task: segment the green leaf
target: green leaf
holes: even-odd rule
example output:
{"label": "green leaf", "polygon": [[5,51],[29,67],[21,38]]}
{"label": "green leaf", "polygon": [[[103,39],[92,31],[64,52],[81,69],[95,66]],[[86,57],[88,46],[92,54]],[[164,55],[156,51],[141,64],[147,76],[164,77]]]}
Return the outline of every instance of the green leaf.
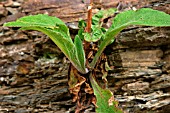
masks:
{"label": "green leaf", "polygon": [[106,10],[101,10],[95,14],[92,18],[92,21],[93,25],[99,25],[101,19],[107,18],[108,17],[112,15],[115,15],[113,14],[117,11],[116,10],[115,8],[111,8]]}
{"label": "green leaf", "polygon": [[79,30],[78,31],[78,35],[81,40],[84,40],[84,36],[83,33],[85,33],[84,30],[86,26],[86,22],[84,20],[80,20],[78,23]]}
{"label": "green leaf", "polygon": [[58,18],[49,16],[45,14],[39,14],[37,15],[31,15],[20,18],[15,22],[9,22],[3,25],[5,25],[6,26],[17,27],[21,27],[36,26],[42,27],[55,28],[57,23],[57,25],[65,25],[65,23]]}
{"label": "green leaf", "polygon": [[82,66],[82,69],[85,69],[85,55],[83,45],[81,40],[77,34],[74,40],[74,42],[76,49],[77,53],[76,54],[81,66]]}
{"label": "green leaf", "polygon": [[80,20],[78,23],[78,27],[81,28],[85,28],[86,26],[86,22],[84,20]]}
{"label": "green leaf", "polygon": [[86,32],[84,34],[83,32],[84,40],[88,42],[92,42],[93,39],[92,38],[91,34]]}
{"label": "green leaf", "polygon": [[92,85],[93,91],[94,89],[94,94],[96,97],[97,101],[96,106],[97,104],[96,113],[123,113],[123,111],[122,110],[118,108],[118,102],[114,100],[114,98],[112,92],[108,89],[102,89],[98,84],[92,74],[90,76],[90,81]]}
{"label": "green leaf", "polygon": [[101,28],[97,26],[94,26],[93,24],[92,29],[92,36],[93,42],[95,42],[101,39],[103,35],[103,32]]}
{"label": "green leaf", "polygon": [[[83,58],[79,59],[80,58],[78,54],[79,53],[80,53],[76,46],[73,42],[70,36],[69,31],[67,27],[64,22],[57,18],[48,16],[49,15],[38,14],[40,15],[36,15],[26,16],[19,19],[15,22],[11,22],[4,24],[4,26],[15,27],[21,27],[22,30],[36,30],[42,32],[51,38],[52,41],[57,45],[70,61],[77,70],[82,73],[87,73],[84,65],[85,63],[85,57],[81,57]],[[84,52],[84,50],[81,51]],[[83,61],[80,61],[81,60]]]}
{"label": "green leaf", "polygon": [[81,28],[78,30],[78,35],[81,40],[84,40],[84,34],[83,36],[84,30],[85,29]]}
{"label": "green leaf", "polygon": [[110,29],[114,28],[126,26],[133,25],[138,25],[151,26],[155,26],[159,27],[164,26],[170,26],[170,15],[160,11],[151,9],[149,8],[143,8],[135,11],[133,10],[126,11],[121,13],[116,16],[113,20],[112,28]]}
{"label": "green leaf", "polygon": [[96,42],[102,38],[103,34],[103,32],[100,27],[96,26],[93,25],[92,28],[92,33],[91,34],[89,33],[83,33],[84,37],[84,41],[85,40],[88,42]]}
{"label": "green leaf", "polygon": [[132,10],[126,11],[119,14],[114,18],[112,26],[106,33],[104,37],[104,39],[101,43],[99,49],[90,65],[91,68],[95,68],[94,67],[101,54],[108,44],[113,41],[115,36],[121,31],[128,26],[133,25],[140,25],[162,27],[170,26],[170,15],[163,12],[147,8],[143,8],[136,11]]}

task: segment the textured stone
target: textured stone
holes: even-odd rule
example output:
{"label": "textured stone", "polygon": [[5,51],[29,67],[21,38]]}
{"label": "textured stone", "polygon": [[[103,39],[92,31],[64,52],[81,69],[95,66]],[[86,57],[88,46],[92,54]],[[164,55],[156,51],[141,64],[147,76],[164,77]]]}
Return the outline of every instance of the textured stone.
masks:
{"label": "textured stone", "polygon": [[122,88],[122,90],[126,91],[130,90],[128,91],[135,91],[138,90],[136,91],[140,90],[138,91],[143,90],[149,89],[149,83],[147,82],[138,81],[136,82],[124,85]]}
{"label": "textured stone", "polygon": [[6,8],[2,6],[4,5],[0,4],[0,19],[5,16],[7,16],[8,11],[5,9]]}
{"label": "textured stone", "polygon": [[[11,0],[7,1],[3,0],[2,5],[4,7],[0,11],[0,56],[0,82],[1,86],[0,91],[0,112],[46,112],[51,113],[73,112],[75,108],[75,103],[72,102],[72,98],[68,91],[67,80],[68,70],[70,62],[64,56],[56,45],[46,36],[39,32],[25,31],[18,31],[18,28],[12,28],[2,27],[2,24],[8,21],[13,21],[22,16],[32,14],[43,13],[59,17],[70,25],[69,27],[77,32],[77,21],[81,18],[86,19],[87,4],[90,0],[76,0],[72,1],[68,0],[31,0],[27,1],[21,0]],[[137,26],[131,26],[122,31],[118,36],[114,44],[109,45],[105,51],[108,56],[108,62],[114,69],[109,71],[108,78],[108,87],[113,91],[116,98],[120,103],[120,106],[128,113],[146,113],[150,112],[159,113],[164,113],[168,112],[169,104],[170,81],[169,79],[170,67],[169,63],[170,45],[170,33],[169,28],[141,27]],[[117,0],[94,0],[94,14],[100,9],[112,7],[117,7],[119,12],[132,8],[148,7],[164,11],[170,13],[168,0],[147,0],[143,1],[135,0],[121,0],[121,2]],[[109,19],[107,25],[111,26],[111,19]],[[89,112],[94,110],[90,108]],[[15,9],[19,12],[17,13],[14,9]]]}
{"label": "textured stone", "polygon": [[[160,91],[158,91],[153,93],[143,95],[127,96],[116,96],[116,100],[117,98],[121,104],[122,103],[124,107],[130,108],[131,107],[138,107],[142,109],[146,108],[153,109],[157,109],[163,107],[161,106],[165,106],[168,105],[170,101],[169,102],[169,98],[166,97],[169,97],[170,95],[169,93],[164,93]],[[126,102],[131,102],[131,104],[127,104]],[[167,99],[162,100],[161,98],[165,98]],[[137,102],[139,104],[134,104]],[[129,112],[127,108],[125,111],[127,110]]]}
{"label": "textured stone", "polygon": [[140,28],[137,27],[133,28],[128,28],[117,37],[117,43],[126,47],[141,47],[152,46],[150,47],[155,46],[153,47],[158,46],[165,45],[170,43],[170,31],[169,27],[165,28],[146,27]]}
{"label": "textured stone", "polygon": [[116,67],[120,67],[121,66],[126,68],[127,67],[131,68],[138,67],[146,67],[153,66],[157,64],[157,62],[160,62],[161,60],[162,55],[163,57],[163,51],[160,49],[156,49],[152,50],[141,50],[133,51],[135,50],[131,51],[131,50],[113,53],[113,55],[109,57],[115,62],[110,62],[110,64],[116,66]]}

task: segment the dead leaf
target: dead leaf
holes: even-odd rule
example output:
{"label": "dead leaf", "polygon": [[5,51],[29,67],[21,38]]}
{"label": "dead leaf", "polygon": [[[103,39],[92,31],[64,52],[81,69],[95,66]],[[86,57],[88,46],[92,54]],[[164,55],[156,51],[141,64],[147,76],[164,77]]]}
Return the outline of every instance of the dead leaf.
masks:
{"label": "dead leaf", "polygon": [[73,100],[74,103],[78,98],[78,94],[82,85],[86,80],[83,76],[80,76],[77,70],[71,65],[69,73],[69,81],[68,82],[70,93],[74,95]]}
{"label": "dead leaf", "polygon": [[93,94],[94,93],[93,90],[88,83],[85,83],[86,87],[85,88],[85,92],[89,94]]}

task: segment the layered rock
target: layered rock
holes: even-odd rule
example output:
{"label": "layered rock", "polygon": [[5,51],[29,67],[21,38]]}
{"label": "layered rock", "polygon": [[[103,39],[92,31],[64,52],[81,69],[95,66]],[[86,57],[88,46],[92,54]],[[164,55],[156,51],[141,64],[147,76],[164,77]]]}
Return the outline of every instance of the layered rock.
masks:
{"label": "layered rock", "polygon": [[[28,2],[22,3],[25,1],[19,0],[14,1],[11,0],[7,1],[3,1],[0,5],[0,85],[0,112],[60,112],[58,113],[74,111],[75,103],[72,103],[72,98],[68,91],[67,78],[67,74],[69,62],[57,47],[47,36],[35,31],[18,31],[18,28],[13,28],[1,27],[4,22],[16,20],[16,19],[25,15],[43,13],[59,17],[69,25],[74,25],[70,28],[77,33],[77,21],[80,19],[86,19],[86,5],[88,1],[76,0],[72,1],[66,0],[42,0],[44,1],[36,0],[29,0]],[[169,111],[168,109],[170,102],[170,57],[170,29],[168,28],[142,27],[136,26],[131,26],[120,33],[120,34],[117,38],[115,43],[108,46],[105,51],[108,56],[110,66],[114,66],[114,69],[110,71],[108,77],[109,87],[114,93],[116,99],[120,101],[120,105],[127,113],[154,112],[165,113]],[[133,0],[122,0],[122,2],[115,0],[94,0],[95,4],[94,13],[103,8],[116,7],[121,11],[126,10],[132,7],[140,8],[141,7],[149,7],[169,13],[169,4],[168,0],[147,0],[143,1]],[[87,111],[93,111],[90,107]],[[75,32],[71,32],[73,36]]]}
{"label": "layered rock", "polygon": [[[120,34],[117,39],[114,45],[111,45],[107,51],[110,55],[109,56],[110,65],[115,66],[114,70],[111,73],[109,77],[110,82],[109,82],[112,89],[120,103],[125,107],[127,112],[140,112],[136,109],[144,110],[141,112],[146,112],[150,111],[155,110],[155,112],[164,106],[168,106],[170,103],[170,93],[169,89],[170,85],[169,64],[169,54],[168,50],[170,41],[170,29],[168,28],[140,27],[140,28],[136,27],[132,29],[132,28],[127,29]],[[113,51],[109,53],[109,50]]]}

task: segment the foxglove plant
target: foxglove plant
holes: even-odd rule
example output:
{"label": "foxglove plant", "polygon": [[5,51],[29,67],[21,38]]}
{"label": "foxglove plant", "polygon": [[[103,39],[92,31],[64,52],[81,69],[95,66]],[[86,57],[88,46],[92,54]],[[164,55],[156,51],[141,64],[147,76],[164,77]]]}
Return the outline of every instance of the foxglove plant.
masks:
{"label": "foxglove plant", "polygon": [[[91,102],[96,106],[96,113],[122,113],[123,111],[118,108],[118,102],[114,100],[112,92],[108,89],[99,84],[96,79],[97,73],[96,75],[96,70],[99,66],[103,66],[101,71],[103,75],[102,79],[103,79],[105,84],[107,80],[106,78],[109,67],[107,63],[107,59],[103,53],[104,49],[115,40],[116,35],[121,31],[127,27],[133,25],[150,26],[163,27],[170,26],[170,15],[163,12],[147,8],[143,8],[138,10],[129,10],[116,15],[112,21],[112,25],[108,30],[102,27],[102,20],[107,17],[114,14],[116,10],[112,8],[107,10],[102,10],[100,11],[92,17],[91,17],[90,13],[88,19],[92,19],[87,24],[83,21],[79,21],[79,30],[73,41],[70,35],[68,28],[63,21],[58,18],[49,16],[44,14],[32,15],[27,16],[20,18],[14,22],[9,22],[4,24],[4,26],[13,27],[21,27],[20,30],[36,30],[41,32],[45,34],[51,38],[51,39],[60,49],[70,61],[72,65],[70,66],[69,73],[69,79],[68,83],[70,88],[70,92],[74,95],[73,101],[77,101],[77,108],[74,112],[80,112],[83,108],[83,104],[86,100],[82,100],[81,93],[83,89],[85,94],[92,95],[89,100]],[[91,13],[92,8],[90,6],[89,11]],[[101,61],[105,58],[104,62]]]}

